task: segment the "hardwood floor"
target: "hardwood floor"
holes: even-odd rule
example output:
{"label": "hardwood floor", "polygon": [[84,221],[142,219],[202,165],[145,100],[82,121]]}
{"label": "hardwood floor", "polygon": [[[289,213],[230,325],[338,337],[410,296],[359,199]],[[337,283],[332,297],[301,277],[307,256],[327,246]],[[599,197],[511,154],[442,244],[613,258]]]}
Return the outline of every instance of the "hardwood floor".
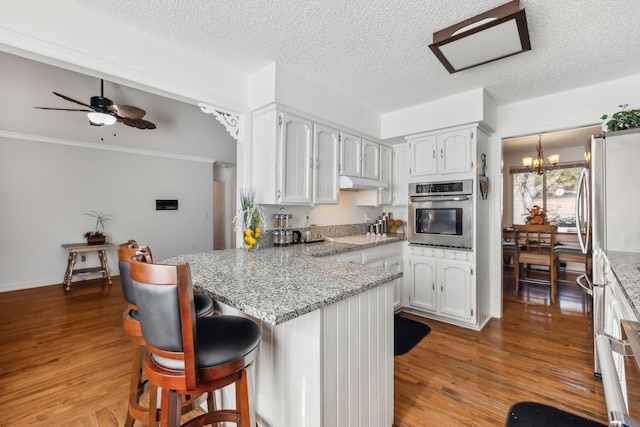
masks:
{"label": "hardwood floor", "polygon": [[573,275],[562,275],[556,303],[551,305],[548,287],[537,285],[524,285],[517,299],[514,295],[513,275],[507,270],[505,277],[503,319],[493,319],[479,332],[460,328],[411,315],[405,316],[427,323],[432,332],[407,354],[395,358],[395,424],[400,427],[431,426],[503,426],[510,405],[520,401],[533,401],[547,404],[607,424],[605,401],[601,382],[593,376],[593,340],[591,326],[591,301],[572,280]]}
{"label": "hardwood floor", "polygon": [[[492,319],[482,331],[477,332],[409,315],[428,324],[432,331],[419,345],[407,354],[395,358],[395,420],[398,427],[433,426],[502,426],[509,407],[515,402],[529,400],[545,403],[605,423],[606,412],[601,383],[593,377],[589,301],[571,282],[560,282],[557,302],[550,306],[548,287],[525,286],[519,298],[513,297],[513,280],[506,279],[505,316],[501,319]],[[60,285],[0,294],[0,309],[3,319],[0,328],[0,391],[2,395],[0,426],[116,426],[124,424],[131,354],[130,338],[122,331],[121,318],[124,305],[119,282],[115,277],[113,287],[104,289],[101,280],[74,285],[70,294],[65,296]]]}

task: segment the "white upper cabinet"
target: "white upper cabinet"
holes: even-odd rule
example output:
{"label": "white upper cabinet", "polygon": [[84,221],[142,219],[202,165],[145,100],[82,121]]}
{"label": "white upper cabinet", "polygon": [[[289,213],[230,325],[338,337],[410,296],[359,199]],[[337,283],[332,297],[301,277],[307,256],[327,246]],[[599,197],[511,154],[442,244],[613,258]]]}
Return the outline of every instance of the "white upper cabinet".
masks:
{"label": "white upper cabinet", "polygon": [[340,133],[340,175],[360,177],[362,176],[362,138],[343,132]]}
{"label": "white upper cabinet", "polygon": [[471,128],[464,128],[443,132],[424,134],[408,138],[410,153],[410,166],[409,173],[411,177],[426,175],[461,173],[472,172],[473,168],[472,153],[472,147],[475,141],[475,126]]}
{"label": "white upper cabinet", "polygon": [[330,128],[322,125],[316,124],[314,128],[313,148],[315,164],[314,167],[314,180],[313,202],[317,204],[337,204],[339,195],[339,132],[335,129]]}
{"label": "white upper cabinet", "polygon": [[312,136],[313,124],[308,120],[286,113],[281,113],[280,134],[280,150],[282,162],[280,174],[281,184],[281,203],[312,203],[312,181],[314,164],[312,146]]}
{"label": "white upper cabinet", "polygon": [[380,145],[375,143],[286,111],[281,110],[273,104],[252,112],[252,136],[248,150],[250,160],[248,173],[250,177],[251,186],[256,188],[255,203],[279,205],[337,204],[339,200],[339,178],[340,174],[361,177],[365,170],[369,178],[380,180]]}
{"label": "white upper cabinet", "polygon": [[444,133],[438,135],[438,146],[440,153],[438,164],[438,168],[441,173],[445,173],[468,172],[472,170],[473,164],[471,154],[471,145],[474,138],[473,130],[467,129]]}
{"label": "white upper cabinet", "polygon": [[411,153],[410,158],[410,167],[409,172],[411,176],[428,175],[437,173],[437,135],[430,135],[409,140],[409,148]]}
{"label": "white upper cabinet", "polygon": [[368,178],[378,180],[380,179],[380,144],[364,139],[341,131],[340,136],[340,175]]}
{"label": "white upper cabinet", "polygon": [[394,169],[393,160],[393,149],[386,146],[380,145],[380,180],[383,186],[388,187],[388,190],[380,190],[380,205],[390,205],[393,203],[394,193],[394,186],[393,188],[394,180],[393,173]]}
{"label": "white upper cabinet", "polygon": [[256,202],[262,204],[329,204],[338,202],[339,183],[338,178],[338,130],[315,124],[309,120],[271,107],[253,113],[252,119],[251,174],[252,186],[256,188]]}
{"label": "white upper cabinet", "polygon": [[392,205],[408,205],[408,186],[409,164],[409,148],[408,144],[401,144],[393,147],[392,184]]}
{"label": "white upper cabinet", "polygon": [[362,177],[371,179],[380,180],[380,144],[364,139],[362,139]]}

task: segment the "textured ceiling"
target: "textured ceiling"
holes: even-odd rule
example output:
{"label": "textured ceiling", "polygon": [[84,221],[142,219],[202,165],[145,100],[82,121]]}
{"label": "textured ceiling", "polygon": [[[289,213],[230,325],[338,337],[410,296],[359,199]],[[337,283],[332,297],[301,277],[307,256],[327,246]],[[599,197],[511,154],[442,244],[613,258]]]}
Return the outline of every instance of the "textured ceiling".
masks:
{"label": "textured ceiling", "polygon": [[507,0],[402,0],[398,1],[364,0],[148,0],[137,2],[126,0],[70,0],[75,3],[191,51],[215,60],[248,75],[275,61],[380,112],[387,112],[419,104],[483,86],[499,105],[640,73],[640,56],[637,51],[640,40],[640,10],[637,0],[570,0],[566,1],[520,0],[521,8],[525,8],[533,50],[515,56],[450,75],[428,49],[434,32],[507,2]]}

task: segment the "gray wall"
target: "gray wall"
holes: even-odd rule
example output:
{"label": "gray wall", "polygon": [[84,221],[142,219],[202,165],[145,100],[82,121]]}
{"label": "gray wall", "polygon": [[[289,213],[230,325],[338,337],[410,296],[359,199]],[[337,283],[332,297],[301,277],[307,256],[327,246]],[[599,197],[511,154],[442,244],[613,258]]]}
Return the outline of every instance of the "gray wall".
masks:
{"label": "gray wall", "polygon": [[[62,283],[67,254],[59,245],[84,241],[82,234],[94,227],[94,221],[84,213],[91,211],[110,213],[114,219],[105,229],[110,242],[117,243],[133,238],[152,247],[156,260],[182,253],[213,249],[213,165],[215,161],[236,163],[236,143],[213,116],[204,114],[195,106],[105,82],[105,95],[117,103],[137,106],[147,110],[147,119],[157,124],[158,129],[150,131],[131,128],[120,124],[103,128],[89,126],[85,113],[36,110],[33,106],[71,108],[82,107],[59,98],[50,92],[56,91],[88,104],[90,96],[100,94],[98,79],[0,52],[3,71],[0,75],[0,226],[0,291]],[[179,199],[179,211],[155,211],[155,199]],[[112,272],[117,273],[115,250],[108,255]],[[82,267],[95,266],[98,260],[92,253]]]}

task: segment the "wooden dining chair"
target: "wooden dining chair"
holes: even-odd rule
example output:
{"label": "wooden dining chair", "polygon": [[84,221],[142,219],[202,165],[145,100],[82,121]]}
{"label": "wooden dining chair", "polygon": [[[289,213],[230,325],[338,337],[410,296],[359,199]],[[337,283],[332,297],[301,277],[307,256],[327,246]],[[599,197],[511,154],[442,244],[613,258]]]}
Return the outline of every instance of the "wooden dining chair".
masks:
{"label": "wooden dining chair", "polygon": [[[517,297],[519,293],[519,286],[521,282],[525,282],[539,284],[550,285],[551,301],[554,304],[557,293],[557,262],[558,258],[555,252],[555,239],[556,225],[513,225],[515,236],[515,242],[518,243],[514,245],[515,255],[514,263],[515,285],[515,292]],[[546,266],[549,270],[549,275],[548,279],[531,276],[525,269],[525,265],[529,267],[534,266]]]}

